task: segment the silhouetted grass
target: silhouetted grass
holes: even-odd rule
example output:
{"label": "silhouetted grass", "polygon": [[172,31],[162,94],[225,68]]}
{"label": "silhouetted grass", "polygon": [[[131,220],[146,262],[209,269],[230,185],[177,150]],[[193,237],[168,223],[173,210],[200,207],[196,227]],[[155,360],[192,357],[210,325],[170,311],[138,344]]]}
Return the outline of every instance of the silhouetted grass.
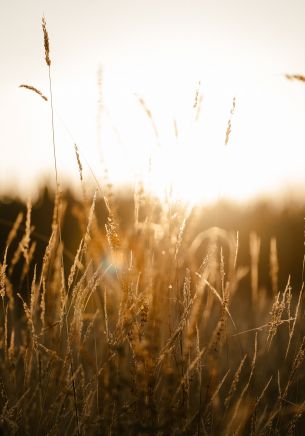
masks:
{"label": "silhouetted grass", "polygon": [[[113,213],[109,201],[101,211],[101,200],[89,212],[86,204],[63,195],[61,200],[68,218],[62,217],[63,241],[70,236],[70,247],[64,249],[65,273],[62,272],[58,227],[53,225],[49,202],[44,202],[49,214],[48,231],[43,234],[32,227],[39,212],[38,206],[25,208],[22,221],[18,218],[19,228],[10,234],[8,249],[3,243],[0,281],[3,307],[1,321],[1,425],[5,433],[32,434],[36,428],[39,434],[77,433],[76,409],[80,434],[235,434],[270,434],[302,428],[303,401],[304,305],[302,288],[299,279],[291,287],[292,279],[284,285],[278,280],[278,292],[261,285],[259,262],[257,288],[253,281],[256,268],[253,249],[239,237],[238,242],[229,213],[220,215],[227,217],[227,230],[210,225],[208,209],[186,216],[182,206],[175,204],[158,204],[157,200],[143,197],[136,209],[132,199],[112,200],[115,209]],[[29,254],[35,242],[40,252]],[[267,261],[267,270],[272,270],[272,263]],[[6,239],[9,233],[9,226],[3,233]],[[75,399],[72,386],[72,376],[75,384]],[[265,270],[265,281],[271,283]],[[17,251],[20,257],[14,265]],[[63,275],[67,280],[63,289]]]}
{"label": "silhouetted grass", "polygon": [[[282,210],[282,217],[266,204],[236,212],[232,205],[216,204],[216,209],[200,208],[193,210],[168,198],[162,203],[142,189],[136,189],[132,197],[117,198],[110,184],[105,191],[99,186],[92,198],[82,186],[82,201],[62,193],[57,172],[54,127],[52,122],[54,161],[56,172],[56,196],[51,201],[45,192],[43,203],[35,206],[29,201],[22,211],[17,204],[1,206],[1,227],[6,229],[1,235],[0,291],[1,302],[0,317],[0,385],[1,429],[3,434],[45,434],[174,435],[301,434],[304,427],[305,395],[304,365],[305,347],[303,281],[303,222],[291,208]],[[46,24],[43,18],[45,57],[49,72],[51,98],[50,47]],[[79,149],[75,146],[80,178],[83,184],[82,164]],[[14,219],[4,216],[11,206]],[[226,143],[232,126],[229,119]],[[37,92],[36,88],[25,84],[27,89]]]}

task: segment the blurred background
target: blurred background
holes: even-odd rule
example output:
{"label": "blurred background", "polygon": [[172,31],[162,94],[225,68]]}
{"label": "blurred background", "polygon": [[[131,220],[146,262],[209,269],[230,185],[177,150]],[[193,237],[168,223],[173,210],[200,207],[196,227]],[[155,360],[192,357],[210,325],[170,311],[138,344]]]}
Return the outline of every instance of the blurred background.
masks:
{"label": "blurred background", "polygon": [[[178,197],[191,202],[210,201],[223,197],[241,201],[263,194],[303,196],[304,170],[304,142],[305,84],[285,79],[285,74],[302,74],[305,70],[304,49],[305,31],[304,26],[305,6],[302,0],[292,0],[244,2],[240,0],[223,1],[181,0],[130,1],[115,0],[67,1],[47,0],[22,3],[14,0],[1,4],[0,25],[0,53],[3,63],[0,74],[1,118],[0,144],[1,150],[0,173],[1,193],[21,196],[36,195],[46,181],[53,183],[53,161],[49,104],[28,90],[19,88],[21,84],[33,85],[49,97],[48,73],[44,58],[41,18],[45,14],[50,41],[55,117],[56,142],[61,183],[74,185],[79,182],[73,143],[78,145],[89,182],[94,183],[88,165],[100,181],[106,169],[112,181],[117,184],[131,184],[142,178],[158,196],[170,185]],[[227,126],[230,116],[232,120],[229,144],[224,146]],[[236,108],[232,117],[230,113],[234,96],[236,100]]]}

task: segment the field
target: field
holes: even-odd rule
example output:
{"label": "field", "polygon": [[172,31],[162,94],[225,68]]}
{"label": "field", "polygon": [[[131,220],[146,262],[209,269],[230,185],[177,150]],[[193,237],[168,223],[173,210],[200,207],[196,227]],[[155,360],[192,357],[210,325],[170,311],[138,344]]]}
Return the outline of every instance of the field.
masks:
{"label": "field", "polygon": [[[1,203],[0,293],[2,301],[0,320],[1,335],[0,346],[0,423],[2,434],[39,435],[182,435],[302,435],[304,427],[305,397],[304,361],[305,357],[303,227],[304,210],[299,206],[276,209],[266,203],[238,211],[228,204],[219,204],[212,208],[192,208],[169,197],[161,201],[146,191],[140,182],[132,192],[121,196],[111,185],[99,186],[92,195],[83,180],[81,155],[75,145],[81,187],[78,199],[61,190],[56,163],[56,143],[53,135],[53,144],[56,184],[55,194],[43,198],[39,204]],[[51,97],[51,62],[46,24],[43,19],[45,61],[49,72]],[[22,84],[23,88],[47,98],[32,86]]]}

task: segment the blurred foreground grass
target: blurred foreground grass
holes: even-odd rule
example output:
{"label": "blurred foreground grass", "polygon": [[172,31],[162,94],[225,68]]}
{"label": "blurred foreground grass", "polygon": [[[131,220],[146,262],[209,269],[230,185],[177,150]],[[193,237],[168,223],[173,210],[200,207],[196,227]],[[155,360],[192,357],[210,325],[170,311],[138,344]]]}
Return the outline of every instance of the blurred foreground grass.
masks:
{"label": "blurred foreground grass", "polygon": [[[132,196],[115,197],[109,192],[105,199],[95,198],[81,202],[67,193],[55,201],[45,191],[37,205],[12,203],[1,204],[1,269],[0,284],[1,300],[0,383],[1,427],[4,434],[188,434],[301,434],[305,424],[304,365],[305,338],[302,266],[303,256],[303,210],[288,206],[276,209],[263,203],[243,209],[225,203],[210,207],[199,207],[191,212],[181,204],[169,202],[162,204],[139,190]],[[61,217],[62,245],[59,240],[57,214]]]}

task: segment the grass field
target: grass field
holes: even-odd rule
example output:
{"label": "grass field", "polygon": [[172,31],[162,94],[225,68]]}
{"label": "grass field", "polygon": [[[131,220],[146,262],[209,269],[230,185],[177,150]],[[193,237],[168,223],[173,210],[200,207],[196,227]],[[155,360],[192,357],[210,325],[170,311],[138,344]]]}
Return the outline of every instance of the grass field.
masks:
{"label": "grass field", "polygon": [[274,239],[271,244],[270,263],[270,290],[259,286],[260,238],[253,232],[250,237],[250,265],[240,264],[238,233],[215,227],[194,234],[195,218],[180,206],[171,203],[161,204],[138,190],[129,206],[129,217],[119,209],[113,196],[106,197],[106,222],[96,218],[95,203],[69,204],[78,218],[82,236],[75,254],[63,251],[56,216],[64,218],[65,198],[56,201],[51,235],[42,258],[31,266],[38,237],[35,233],[30,202],[23,217],[19,214],[8,235],[1,265],[2,329],[1,352],[1,426],[5,434],[76,434],[276,434],[301,434],[304,405],[304,377],[303,364],[305,344],[303,318],[304,310],[303,287],[295,289],[287,276],[287,285],[278,287],[278,258]]}
{"label": "grass field", "polygon": [[[248,264],[239,261],[239,229],[225,230],[215,224],[204,231],[196,231],[196,220],[190,209],[170,199],[161,202],[147,193],[140,184],[135,188],[132,199],[123,212],[112,188],[98,189],[93,196],[81,191],[82,200],[72,203],[61,193],[56,164],[56,144],[53,136],[56,190],[51,228],[45,241],[44,254],[37,260],[35,250],[40,237],[35,231],[30,200],[24,214],[17,214],[1,250],[0,279],[1,310],[0,373],[1,434],[40,435],[91,435],[243,435],[304,434],[305,391],[304,362],[305,344],[303,279],[286,276],[285,285],[280,279],[279,256],[276,239],[271,239],[270,256],[265,267],[270,274],[269,289],[260,287],[261,241],[255,232],[250,232]],[[65,215],[70,213],[76,218],[81,235],[78,246],[72,253],[66,249],[63,228]],[[45,59],[49,71],[51,96],[51,63],[46,25],[43,19]],[[76,147],[76,156],[83,188],[81,158]],[[101,201],[104,209],[105,220],[98,219]],[[38,94],[39,90],[28,85],[21,85]]]}

